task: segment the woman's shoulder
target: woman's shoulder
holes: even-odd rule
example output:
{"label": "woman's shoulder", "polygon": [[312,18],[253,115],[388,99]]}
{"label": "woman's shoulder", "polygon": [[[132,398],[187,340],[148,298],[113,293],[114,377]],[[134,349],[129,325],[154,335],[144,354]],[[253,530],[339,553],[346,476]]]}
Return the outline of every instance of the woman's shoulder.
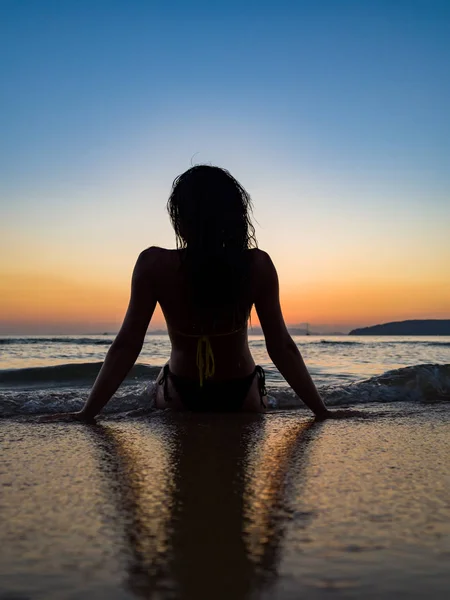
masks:
{"label": "woman's shoulder", "polygon": [[[177,249],[169,249],[157,246],[150,246],[142,251],[138,258],[147,261],[160,260],[164,258],[171,260],[175,259],[178,260],[182,251]],[[261,263],[266,263],[271,262],[271,258],[267,252],[259,248],[252,248],[247,251],[252,260]]]}
{"label": "woman's shoulder", "polygon": [[148,261],[152,261],[164,259],[170,259],[173,257],[178,257],[180,251],[176,249],[169,249],[157,246],[150,246],[142,251],[139,256],[137,260]]}
{"label": "woman's shoulder", "polygon": [[269,254],[265,251],[259,248],[254,248],[249,250],[253,265],[257,268],[265,269],[273,265],[272,261]]}
{"label": "woman's shoulder", "polygon": [[175,260],[179,260],[178,255],[179,251],[175,249],[168,249],[156,246],[152,246],[145,249],[139,254],[136,265],[140,270],[148,272],[157,269],[166,268],[169,264]]}
{"label": "woman's shoulder", "polygon": [[[166,269],[172,265],[178,267],[180,263],[180,250],[174,249],[169,249],[156,246],[152,246],[143,250],[138,257],[137,264],[142,270],[146,271],[158,269]],[[257,248],[247,250],[250,261],[252,272],[261,273],[269,269],[273,269],[273,264],[269,254],[264,250]]]}

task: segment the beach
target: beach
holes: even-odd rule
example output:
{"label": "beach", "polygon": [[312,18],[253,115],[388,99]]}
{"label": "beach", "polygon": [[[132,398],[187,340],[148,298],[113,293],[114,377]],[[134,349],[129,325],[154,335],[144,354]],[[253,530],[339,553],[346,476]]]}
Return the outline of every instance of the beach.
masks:
{"label": "beach", "polygon": [[6,419],[0,425],[2,442],[1,487],[1,556],[0,599],[156,598],[402,598],[448,598],[450,546],[450,417],[447,404],[428,406],[399,403],[395,405],[365,407],[363,418],[317,423],[296,409],[261,415],[177,415],[165,412],[136,419],[114,417],[94,425],[26,422]]}

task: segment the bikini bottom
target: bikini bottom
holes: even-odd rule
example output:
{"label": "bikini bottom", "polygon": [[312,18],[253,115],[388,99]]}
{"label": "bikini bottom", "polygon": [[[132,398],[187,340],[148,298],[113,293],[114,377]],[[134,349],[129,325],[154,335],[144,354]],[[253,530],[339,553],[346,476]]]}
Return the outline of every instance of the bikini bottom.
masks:
{"label": "bikini bottom", "polygon": [[164,386],[164,398],[167,404],[172,400],[169,395],[167,383],[169,378],[177,392],[184,407],[188,410],[198,412],[233,412],[242,410],[243,405],[255,377],[258,377],[258,383],[261,405],[265,408],[264,398],[267,394],[265,384],[265,372],[261,366],[256,366],[253,372],[246,377],[220,381],[214,381],[206,380],[201,387],[198,381],[176,375],[170,371],[167,363],[163,370],[163,374],[158,384]]}

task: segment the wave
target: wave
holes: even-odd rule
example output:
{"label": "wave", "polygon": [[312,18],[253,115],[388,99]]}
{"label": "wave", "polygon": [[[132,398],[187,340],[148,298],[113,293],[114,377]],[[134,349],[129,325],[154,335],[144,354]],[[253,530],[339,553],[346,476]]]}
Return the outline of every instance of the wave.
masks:
{"label": "wave", "polygon": [[[69,337],[20,337],[0,338],[0,346],[18,345],[22,346],[55,344],[56,345],[91,346],[109,346],[113,343],[113,338],[107,337],[103,338],[95,337]],[[364,346],[376,344],[403,345],[418,345],[432,347],[450,347],[450,341],[424,340],[403,340],[381,339],[373,340],[368,337],[365,341],[357,341],[346,338],[340,340],[318,339],[313,339],[309,338],[307,342],[300,342],[301,347],[308,346],[336,346],[340,347],[345,346]],[[264,341],[260,341],[250,340],[250,346],[253,348],[264,346]]]}
{"label": "wave", "polygon": [[350,341],[338,340],[331,340],[321,339],[321,340],[313,342],[311,343],[313,344],[334,345],[353,345],[351,346],[358,345],[362,345],[365,343],[363,342],[354,341],[348,340]]}
{"label": "wave", "polygon": [[347,346],[377,344],[408,345],[419,345],[443,347],[450,347],[450,342],[446,341],[414,340],[404,340],[378,339],[375,341],[369,339],[364,342],[359,341],[333,340],[322,339],[318,341],[307,343],[307,345],[321,344],[326,345],[343,345]]}
{"label": "wave", "polygon": [[386,403],[402,401],[429,403],[450,401],[450,364],[421,364],[388,371],[381,375],[370,378],[366,380],[352,383],[341,386],[322,387],[321,392],[327,404],[334,406],[340,406],[347,404],[351,406],[368,403]]}
{"label": "wave", "polygon": [[[0,418],[5,418],[48,414],[62,412],[71,412],[80,410],[84,404],[90,388],[79,388],[48,389],[25,390],[0,392]],[[123,415],[130,411],[152,409],[152,400],[155,383],[146,384],[122,386],[103,410],[102,414],[110,415],[115,414]]]}
{"label": "wave", "polygon": [[[384,343],[395,345],[421,345],[435,347],[450,347],[450,342],[446,341],[442,342],[443,341],[417,340],[383,340]],[[380,340],[374,343],[382,343]]]}
{"label": "wave", "polygon": [[[320,391],[329,407],[355,406],[374,403],[409,402],[427,404],[450,401],[450,364],[422,364],[390,371],[381,375],[362,381],[339,386],[322,387]],[[48,377],[60,376],[58,387],[19,389],[9,388],[0,392],[0,417],[7,417],[31,415],[78,410],[82,407],[89,391],[87,387],[80,387],[80,382],[86,383],[88,377],[93,380],[102,363],[86,363],[79,365],[62,365],[58,367],[50,367],[2,372],[2,378],[7,373],[19,375],[29,374],[29,382],[39,383],[49,381]],[[137,364],[130,374],[127,385],[122,386],[104,410],[105,415],[118,414],[125,415],[131,411],[147,412],[152,410],[152,400],[155,388],[155,378],[160,368]],[[303,404],[290,388],[269,388],[269,408],[276,410],[305,408]],[[63,387],[60,382],[73,382],[77,387]],[[79,380],[73,379],[78,372]],[[36,379],[45,375],[47,379]]]}
{"label": "wave", "polygon": [[[0,371],[0,387],[31,387],[44,384],[64,386],[69,385],[89,385],[93,383],[103,363],[101,362],[90,362],[86,363],[75,363],[44,367],[4,370]],[[153,367],[140,364],[136,364],[131,370],[127,377],[128,380],[148,379],[147,380],[155,379],[161,368],[162,367]]]}
{"label": "wave", "polygon": [[[320,393],[329,407],[352,407],[365,404],[380,403],[410,402],[428,404],[450,401],[450,364],[421,364],[388,371],[381,375],[365,380],[337,386],[321,386]],[[270,404],[272,408],[284,409],[300,407],[302,403],[291,388],[270,393]]]}
{"label": "wave", "polygon": [[0,345],[23,345],[46,344],[50,343],[59,344],[84,345],[111,345],[113,341],[112,337],[103,339],[86,337],[85,338],[57,337],[16,337],[14,338],[0,338]]}

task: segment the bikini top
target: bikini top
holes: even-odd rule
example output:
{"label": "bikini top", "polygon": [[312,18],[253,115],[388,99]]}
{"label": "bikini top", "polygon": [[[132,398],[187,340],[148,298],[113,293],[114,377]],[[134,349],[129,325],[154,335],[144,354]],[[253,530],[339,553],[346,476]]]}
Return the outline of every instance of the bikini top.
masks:
{"label": "bikini top", "polygon": [[212,337],[223,337],[231,335],[243,330],[247,327],[247,323],[244,326],[230,332],[218,334],[189,334],[171,329],[176,333],[184,337],[198,338],[196,354],[196,365],[199,372],[199,381],[200,387],[203,387],[204,381],[212,377],[215,372],[215,363],[214,354],[211,346],[210,339]]}

